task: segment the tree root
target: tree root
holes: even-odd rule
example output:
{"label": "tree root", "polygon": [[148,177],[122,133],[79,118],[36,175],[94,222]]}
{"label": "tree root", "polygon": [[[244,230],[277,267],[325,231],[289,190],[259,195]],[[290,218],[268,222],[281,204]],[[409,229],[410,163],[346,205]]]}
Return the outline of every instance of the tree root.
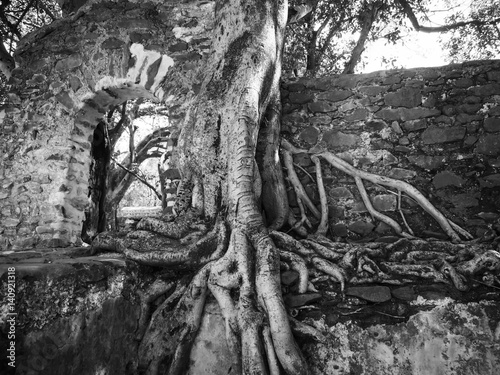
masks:
{"label": "tree root", "polygon": [[[316,234],[326,234],[328,210],[319,157],[325,159],[329,164],[354,178],[358,189],[369,214],[375,219],[383,222],[393,229],[396,234],[408,238],[414,238],[413,232],[409,226],[400,208],[401,198],[401,192],[405,193],[410,197],[435,219],[452,241],[458,244],[461,240],[460,236],[467,240],[473,239],[472,235],[452,221],[448,219],[437,209],[430,202],[427,198],[414,187],[406,182],[374,174],[357,169],[345,161],[330,152],[323,152],[311,155],[311,159],[314,163],[316,168],[316,180],[320,196],[321,206],[321,214],[307,195],[294,169],[293,159],[292,155],[300,153],[311,153],[306,150],[295,147],[288,141],[282,139],[282,152],[284,165],[287,170],[288,178],[295,191],[301,215],[301,222],[308,222],[302,202],[317,219],[321,219]],[[392,187],[398,190],[398,207],[407,231],[403,230],[395,220],[375,210],[364,187],[363,180],[379,185]]]}

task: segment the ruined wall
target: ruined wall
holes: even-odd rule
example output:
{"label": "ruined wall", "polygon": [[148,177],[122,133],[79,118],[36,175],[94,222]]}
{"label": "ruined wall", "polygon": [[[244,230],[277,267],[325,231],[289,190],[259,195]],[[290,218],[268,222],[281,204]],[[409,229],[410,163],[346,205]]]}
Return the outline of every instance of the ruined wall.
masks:
{"label": "ruined wall", "polygon": [[[308,150],[329,150],[360,169],[385,176],[404,180],[414,185],[449,218],[466,228],[476,237],[498,235],[500,226],[500,61],[483,61],[433,68],[385,71],[359,75],[344,75],[314,79],[287,80],[283,85],[283,135],[296,145]],[[377,237],[393,234],[385,224],[371,220],[362,202],[353,178],[326,166],[326,184],[328,188],[331,233],[337,237],[356,239],[367,237]],[[442,233],[434,220],[407,198],[402,198],[402,212],[417,235],[425,237],[441,237]],[[375,208],[402,222],[398,208],[398,195],[379,186],[366,184]],[[298,173],[315,203],[319,203],[316,185],[304,171],[314,174],[314,166],[308,157],[303,157],[295,155]]]}
{"label": "ruined wall", "polygon": [[91,0],[72,17],[54,22],[22,40],[16,54],[18,68],[13,71],[6,105],[0,107],[0,231],[0,250],[39,247],[61,247],[79,243],[84,211],[88,204],[88,178],[91,159],[90,148],[94,128],[110,107],[126,100],[141,97],[161,101],[170,106],[170,122],[174,123],[184,116],[184,106],[191,93],[199,88],[198,67],[210,48],[207,34],[212,26],[213,2],[186,4],[158,1],[139,2]]}

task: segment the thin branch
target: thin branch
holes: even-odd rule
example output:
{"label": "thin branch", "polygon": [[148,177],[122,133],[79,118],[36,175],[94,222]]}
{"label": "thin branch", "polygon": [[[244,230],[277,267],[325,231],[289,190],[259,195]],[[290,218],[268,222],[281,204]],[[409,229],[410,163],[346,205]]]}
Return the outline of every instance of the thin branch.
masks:
{"label": "thin branch", "polygon": [[408,17],[413,27],[416,31],[423,32],[431,33],[436,32],[445,32],[456,29],[466,26],[471,25],[475,25],[479,26],[484,25],[495,25],[500,22],[500,18],[484,21],[478,20],[462,21],[447,25],[433,27],[429,26],[421,26],[410,4],[405,0],[396,0],[402,7],[405,13]]}
{"label": "thin branch", "polygon": [[110,158],[117,164],[117,165],[128,173],[134,176],[135,177],[142,183],[151,189],[161,201],[162,197],[163,196],[159,193],[157,191],[154,186],[153,186],[150,184],[144,179],[138,175],[138,174],[131,170],[127,168],[121,164],[113,157]]}

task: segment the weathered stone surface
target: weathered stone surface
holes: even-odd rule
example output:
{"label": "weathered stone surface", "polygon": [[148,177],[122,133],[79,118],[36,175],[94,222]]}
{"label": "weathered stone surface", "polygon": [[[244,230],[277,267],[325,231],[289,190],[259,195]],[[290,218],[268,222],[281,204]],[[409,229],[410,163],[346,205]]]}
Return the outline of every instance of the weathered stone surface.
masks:
{"label": "weathered stone surface", "polygon": [[486,118],[484,121],[484,129],[488,132],[500,132],[500,118],[494,117],[489,117],[491,118]]}
{"label": "weathered stone surface", "polygon": [[359,92],[360,92],[368,96],[376,96],[383,93],[387,92],[388,88],[385,86],[362,86],[358,88]]}
{"label": "weathered stone surface", "polygon": [[338,224],[331,225],[330,228],[331,231],[333,236],[338,237],[347,237],[348,235],[348,230],[346,225],[341,223],[336,223]]}
{"label": "weathered stone surface", "polygon": [[305,129],[299,134],[299,138],[310,145],[314,145],[317,143],[318,139],[320,133],[318,129],[312,126],[310,126]]}
{"label": "weathered stone surface", "polygon": [[346,90],[335,90],[331,91],[327,91],[320,94],[316,97],[320,100],[326,100],[332,102],[336,102],[344,100],[352,96],[353,95],[352,91]]}
{"label": "weathered stone surface", "polygon": [[290,271],[286,271],[281,273],[281,283],[284,285],[291,285],[298,281],[299,277],[299,273],[295,271],[291,270]]}
{"label": "weathered stone surface", "polygon": [[118,49],[122,48],[125,44],[125,42],[124,41],[114,37],[111,37],[107,39],[101,44],[101,47],[104,49]]}
{"label": "weathered stone surface", "polygon": [[322,101],[317,101],[315,102],[309,103],[308,106],[309,110],[314,113],[322,113],[331,112],[335,110],[335,106],[328,102]]}
{"label": "weathered stone surface", "polygon": [[373,196],[372,203],[374,208],[378,211],[393,211],[396,209],[397,205],[397,198],[395,195],[389,194],[382,194],[374,197]]}
{"label": "weathered stone surface", "polygon": [[74,54],[62,60],[60,60],[56,63],[55,68],[56,70],[61,71],[70,70],[78,67],[82,65],[83,61],[82,56],[79,54]]}
{"label": "weathered stone surface", "polygon": [[367,286],[365,287],[350,287],[345,290],[346,295],[354,296],[371,302],[378,303],[382,303],[388,301],[392,298],[390,288],[385,286]]}
{"label": "weathered stone surface", "polygon": [[428,170],[434,170],[438,169],[443,165],[446,160],[446,156],[439,156],[417,155],[412,155],[408,157],[409,162],[422,168]]}
{"label": "weathered stone surface", "polygon": [[397,179],[411,179],[415,177],[416,176],[416,172],[415,171],[401,168],[394,168],[389,171],[387,175],[392,178]]}
{"label": "weathered stone surface", "polygon": [[453,142],[461,140],[465,138],[466,128],[457,126],[451,127],[440,127],[432,125],[424,131],[422,135],[422,139],[425,144],[435,144]]}
{"label": "weathered stone surface", "polygon": [[67,91],[62,91],[55,96],[58,101],[68,109],[73,109],[75,105],[74,102]]}
{"label": "weathered stone surface", "polygon": [[483,188],[490,188],[499,187],[500,185],[500,174],[492,174],[479,179],[480,187]]}
{"label": "weathered stone surface", "polygon": [[447,171],[443,171],[435,175],[433,179],[433,184],[437,190],[438,189],[443,188],[449,186],[454,186],[461,187],[464,183],[466,181],[459,176],[451,172]]}
{"label": "weathered stone surface", "polygon": [[372,232],[375,227],[372,223],[367,222],[359,220],[355,222],[348,226],[348,229],[353,232],[360,235],[367,235]]}
{"label": "weathered stone surface", "polygon": [[470,194],[463,193],[465,194],[459,194],[453,195],[449,198],[455,206],[459,208],[464,208],[475,207],[479,205],[479,202],[477,198]]}
{"label": "weathered stone surface", "polygon": [[399,111],[401,120],[406,121],[425,118],[430,117],[439,116],[441,112],[440,110],[432,108],[428,108],[419,107],[415,108],[407,109],[402,107]]}
{"label": "weathered stone surface", "polygon": [[412,108],[420,105],[422,100],[422,96],[420,90],[420,89],[405,87],[395,92],[386,94],[384,98],[385,104],[390,106],[397,107],[403,107]]}
{"label": "weathered stone surface", "polygon": [[415,292],[413,287],[407,286],[403,286],[405,287],[396,288],[391,290],[392,295],[397,298],[403,300],[407,301],[411,301],[415,299],[417,296]]}
{"label": "weathered stone surface", "polygon": [[410,132],[419,130],[424,129],[427,127],[427,120],[425,119],[420,119],[418,120],[412,120],[404,122],[402,125],[405,130]]}
{"label": "weathered stone surface", "polygon": [[383,121],[379,120],[376,120],[372,121],[367,121],[365,124],[365,128],[369,131],[379,131],[387,127],[388,125]]}
{"label": "weathered stone surface", "polygon": [[345,187],[336,187],[329,190],[330,196],[333,198],[338,199],[340,198],[349,199],[353,198],[353,195],[351,191]]}
{"label": "weathered stone surface", "polygon": [[335,148],[346,147],[351,147],[357,144],[360,139],[358,135],[352,134],[346,134],[342,132],[334,131],[328,131],[324,134],[323,139],[329,147]]}
{"label": "weathered stone surface", "polygon": [[291,92],[289,95],[289,99],[291,103],[300,104],[308,103],[309,102],[313,100],[314,98],[313,94],[309,92]]}
{"label": "weathered stone surface", "polygon": [[500,154],[500,136],[499,132],[494,134],[490,134],[481,136],[476,144],[475,151],[476,152],[481,154],[494,156]]}
{"label": "weathered stone surface", "polygon": [[357,121],[365,120],[368,116],[369,112],[367,109],[361,108],[356,108],[353,113],[345,117],[346,121],[352,122]]}

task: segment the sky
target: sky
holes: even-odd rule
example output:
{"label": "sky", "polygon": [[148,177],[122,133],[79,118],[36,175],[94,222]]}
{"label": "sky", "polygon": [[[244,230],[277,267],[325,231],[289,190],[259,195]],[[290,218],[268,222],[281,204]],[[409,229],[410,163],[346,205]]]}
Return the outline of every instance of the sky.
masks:
{"label": "sky", "polygon": [[[383,57],[394,61],[394,68],[409,68],[439,66],[448,64],[445,53],[443,52],[439,42],[439,38],[446,38],[446,34],[434,33],[426,33],[411,31],[402,41],[395,45],[386,44],[386,40],[379,40],[367,46],[365,53],[368,62],[364,67],[360,67],[358,73],[364,73],[391,68],[393,68],[382,62]],[[429,9],[433,11],[428,13],[429,21],[420,21],[421,25],[430,26],[441,26],[446,24],[445,19],[451,12],[447,11],[448,7],[444,0],[429,0]],[[482,0],[454,0],[454,10],[462,13],[466,16],[469,12],[471,2]]]}

